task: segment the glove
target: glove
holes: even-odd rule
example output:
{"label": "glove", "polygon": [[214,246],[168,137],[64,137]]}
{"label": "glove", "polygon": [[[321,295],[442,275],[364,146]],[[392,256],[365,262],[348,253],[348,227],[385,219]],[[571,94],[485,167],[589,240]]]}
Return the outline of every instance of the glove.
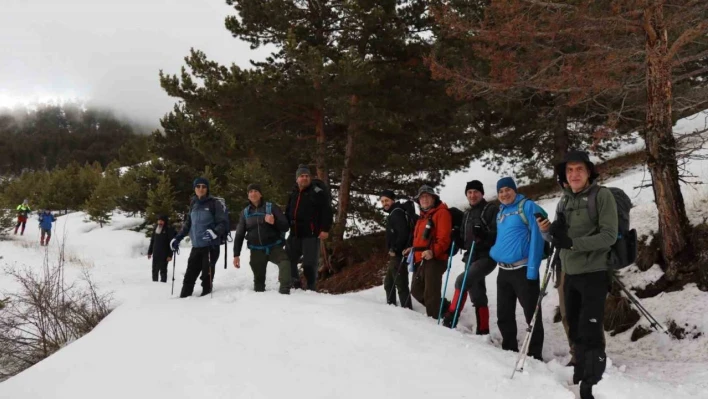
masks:
{"label": "glove", "polygon": [[170,244],[170,248],[174,251],[178,251],[181,239],[182,238],[175,238],[173,239]]}
{"label": "glove", "polygon": [[566,249],[570,249],[573,247],[573,243],[572,239],[568,236],[567,231],[558,232],[553,234],[553,238],[552,243],[557,248]]}
{"label": "glove", "polygon": [[207,229],[202,237],[204,241],[209,242],[216,239],[217,237],[216,233],[214,233],[214,231],[210,229]]}
{"label": "glove", "polygon": [[564,218],[560,217],[555,220],[555,221],[551,223],[551,225],[549,229],[549,234],[553,236],[567,232],[568,228],[565,222]]}

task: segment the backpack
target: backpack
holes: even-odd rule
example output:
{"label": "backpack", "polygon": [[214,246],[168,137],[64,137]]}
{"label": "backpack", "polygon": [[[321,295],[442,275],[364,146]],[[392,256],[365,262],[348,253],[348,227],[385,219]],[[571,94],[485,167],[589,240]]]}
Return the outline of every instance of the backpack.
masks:
{"label": "backpack", "polygon": [[311,182],[314,187],[315,188],[313,188],[316,193],[320,191],[323,191],[325,196],[326,202],[327,205],[328,203],[331,207],[331,192],[329,188],[324,181],[321,180],[317,178],[313,178]]}
{"label": "backpack", "polygon": [[[630,229],[630,211],[633,206],[631,200],[627,194],[619,188],[613,187],[604,187],[610,190],[616,203],[618,218],[618,234],[616,242],[611,247],[608,265],[615,269],[620,269],[630,265],[636,261],[637,253],[637,234],[635,229]],[[590,190],[588,194],[588,204],[587,209],[590,219],[597,223],[599,219],[597,207],[597,194],[603,186],[595,185]],[[561,202],[557,212],[562,213],[568,200],[568,196],[564,196]]]}
{"label": "backpack", "polygon": [[[517,210],[507,215],[508,216],[514,215],[518,215],[527,226],[529,225],[529,221],[525,214],[523,210],[525,203],[530,199],[524,198],[518,203]],[[551,256],[552,254],[550,243],[544,240],[544,244],[543,251],[542,260],[544,260]],[[543,215],[547,217],[546,213],[543,209],[539,207],[541,210]]]}
{"label": "backpack", "polygon": [[459,252],[463,248],[465,244],[463,236],[463,232],[464,226],[463,227],[464,212],[459,209],[455,207],[449,207],[448,210],[451,216],[452,223],[451,238],[451,247],[454,242],[454,250],[452,254],[453,256]]}
{"label": "backpack", "polygon": [[[407,200],[401,204],[408,224],[409,230],[409,235],[407,243],[408,246],[412,245],[415,228],[416,224],[420,217],[416,212],[415,205],[412,200]],[[400,209],[399,207],[395,209]]]}
{"label": "backpack", "polygon": [[[250,205],[245,207],[243,211],[243,215],[246,220],[250,217],[259,217],[268,215],[272,215],[272,203],[270,202],[266,202],[265,205],[265,212],[254,212],[252,213],[249,211]],[[286,235],[286,232],[281,232],[280,235],[281,235],[281,239],[284,240]]]}

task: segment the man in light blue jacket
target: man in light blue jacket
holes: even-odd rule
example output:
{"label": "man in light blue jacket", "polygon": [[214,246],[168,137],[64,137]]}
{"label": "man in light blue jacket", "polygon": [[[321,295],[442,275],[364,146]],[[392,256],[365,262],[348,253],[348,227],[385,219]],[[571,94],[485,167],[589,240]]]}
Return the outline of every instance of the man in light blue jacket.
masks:
{"label": "man in light blue jacket", "polygon": [[[497,184],[498,198],[501,204],[497,216],[497,239],[490,251],[490,256],[498,262],[499,270],[497,278],[497,310],[498,326],[503,338],[502,349],[518,352],[517,329],[515,313],[517,298],[522,307],[527,323],[531,322],[540,291],[539,278],[539,269],[544,253],[544,240],[536,221],[535,213],[546,214],[537,204],[518,193],[514,180],[510,176],[499,180]],[[541,361],[544,333],[540,312],[529,345],[528,355]]]}
{"label": "man in light blue jacket", "polygon": [[219,239],[227,233],[227,217],[226,210],[223,203],[209,194],[209,181],[204,178],[196,178],[193,184],[195,193],[190,206],[190,212],[187,216],[181,230],[170,243],[170,247],[174,251],[178,250],[181,240],[188,234],[190,238],[192,246],[184,279],[180,298],[188,297],[192,295],[197,277],[202,274],[202,296],[209,294],[212,290],[214,256],[218,257]]}

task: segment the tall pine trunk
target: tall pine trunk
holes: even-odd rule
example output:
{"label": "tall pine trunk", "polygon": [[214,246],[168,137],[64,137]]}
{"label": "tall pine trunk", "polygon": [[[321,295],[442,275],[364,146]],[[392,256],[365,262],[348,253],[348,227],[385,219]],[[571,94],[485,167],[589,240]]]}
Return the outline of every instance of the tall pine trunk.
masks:
{"label": "tall pine trunk", "polygon": [[316,140],[316,155],[315,157],[317,173],[317,177],[329,186],[329,179],[326,161],[326,139],[324,125],[324,103],[321,84],[318,77],[313,84],[318,99],[314,111],[315,134]]}
{"label": "tall pine trunk", "polygon": [[668,47],[667,29],[664,22],[662,4],[646,9],[645,21],[647,60],[646,78],[647,84],[647,107],[645,133],[647,164],[651,174],[652,182],[659,219],[660,246],[663,259],[666,266],[666,277],[671,281],[676,280],[681,272],[677,257],[687,247],[689,236],[689,224],[680,187],[676,150],[677,144],[672,131],[672,109],[671,60],[667,59]]}
{"label": "tall pine trunk", "polygon": [[347,140],[345,150],[345,154],[338,199],[338,204],[336,220],[336,224],[334,230],[334,241],[339,242],[343,241],[344,232],[345,232],[350,203],[350,195],[352,180],[352,163],[354,156],[355,141],[360,129],[359,123],[357,119],[357,109],[360,98],[356,95],[352,95],[350,99],[350,103],[349,122],[347,132]]}

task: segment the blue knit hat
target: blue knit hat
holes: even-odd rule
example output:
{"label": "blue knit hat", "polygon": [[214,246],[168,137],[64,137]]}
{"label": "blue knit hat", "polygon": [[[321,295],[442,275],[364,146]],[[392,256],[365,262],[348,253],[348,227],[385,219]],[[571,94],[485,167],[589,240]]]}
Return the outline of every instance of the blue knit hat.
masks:
{"label": "blue knit hat", "polygon": [[512,177],[505,177],[498,180],[497,185],[497,192],[499,192],[502,188],[506,187],[510,188],[514,191],[517,192],[517,187]]}
{"label": "blue knit hat", "polygon": [[207,186],[207,190],[209,190],[209,182],[206,178],[200,177],[198,178],[196,178],[193,183],[193,189],[195,189],[198,184],[203,184]]}

